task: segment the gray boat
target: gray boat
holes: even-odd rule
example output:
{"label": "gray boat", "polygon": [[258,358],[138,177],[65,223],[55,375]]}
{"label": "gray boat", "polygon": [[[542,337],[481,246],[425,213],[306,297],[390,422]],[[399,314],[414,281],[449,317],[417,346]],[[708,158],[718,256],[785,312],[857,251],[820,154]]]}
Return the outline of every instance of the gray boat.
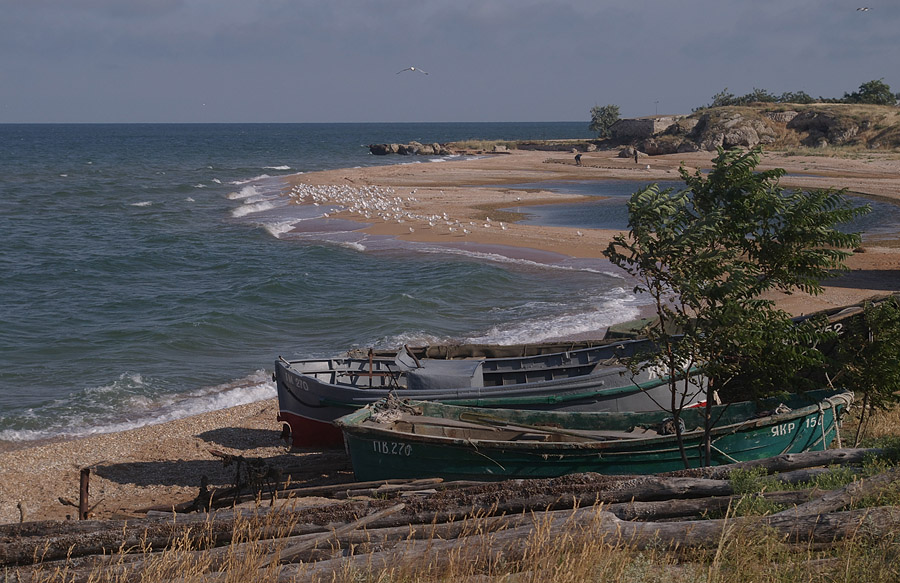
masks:
{"label": "gray boat", "polygon": [[[435,354],[434,350],[401,348],[392,358],[372,351],[365,357],[357,356],[289,361],[280,357],[274,365],[279,404],[278,420],[290,425],[293,445],[297,447],[336,446],[342,443],[341,431],[332,424],[334,420],[391,394],[406,399],[437,401],[462,406],[565,411],[650,411],[670,408],[672,399],[668,376],[652,369],[633,376],[625,361],[649,349],[648,340],[621,341],[546,353],[532,345],[504,348],[505,353],[531,355],[488,358],[467,354],[485,354],[485,348],[476,346],[467,351],[459,346],[438,352],[454,356],[446,358],[419,358],[417,354]],[[690,383],[680,383],[679,404],[698,405],[706,401],[700,384],[695,376]]]}

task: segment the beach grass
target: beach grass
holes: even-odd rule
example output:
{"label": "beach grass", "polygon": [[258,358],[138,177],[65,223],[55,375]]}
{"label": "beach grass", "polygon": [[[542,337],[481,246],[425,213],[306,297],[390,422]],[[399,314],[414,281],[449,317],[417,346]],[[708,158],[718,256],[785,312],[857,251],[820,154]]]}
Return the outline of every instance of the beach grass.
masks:
{"label": "beach grass", "polygon": [[[900,532],[885,533],[878,539],[860,535],[832,545],[791,544],[772,531],[728,529],[713,549],[671,549],[641,548],[595,536],[591,522],[561,533],[539,524],[513,558],[492,552],[493,536],[479,536],[473,543],[442,554],[424,552],[421,559],[398,562],[386,568],[347,561],[344,565],[323,571],[314,564],[281,566],[264,564],[267,546],[254,540],[250,523],[236,523],[234,543],[220,552],[207,551],[202,539],[183,537],[162,553],[150,553],[148,548],[125,549],[87,574],[67,567],[38,568],[28,580],[37,583],[159,581],[236,583],[290,581],[317,581],[338,583],[431,581],[440,583],[485,582],[544,583],[548,582],[689,583],[821,583],[838,581],[880,583],[896,582],[900,576]],[[355,552],[366,553],[365,544]],[[15,580],[7,571],[6,580]]]}

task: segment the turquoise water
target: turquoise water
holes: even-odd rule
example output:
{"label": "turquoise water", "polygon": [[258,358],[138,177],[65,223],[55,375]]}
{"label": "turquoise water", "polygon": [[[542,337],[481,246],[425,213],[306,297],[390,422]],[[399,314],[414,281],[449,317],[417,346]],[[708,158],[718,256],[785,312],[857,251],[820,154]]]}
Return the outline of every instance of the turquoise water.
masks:
{"label": "turquoise water", "polygon": [[[118,430],[275,396],[270,378],[273,359],[329,356],[350,348],[444,341],[525,342],[596,332],[610,323],[636,317],[641,302],[604,261],[567,261],[554,256],[483,247],[444,248],[362,237],[339,226],[289,237],[289,229],[325,210],[284,204],[282,176],[323,169],[408,162],[402,158],[370,156],[366,143],[387,142],[589,137],[585,123],[449,124],[0,125],[0,441],[20,441]],[[453,164],[453,159],[426,158],[421,162]]]}

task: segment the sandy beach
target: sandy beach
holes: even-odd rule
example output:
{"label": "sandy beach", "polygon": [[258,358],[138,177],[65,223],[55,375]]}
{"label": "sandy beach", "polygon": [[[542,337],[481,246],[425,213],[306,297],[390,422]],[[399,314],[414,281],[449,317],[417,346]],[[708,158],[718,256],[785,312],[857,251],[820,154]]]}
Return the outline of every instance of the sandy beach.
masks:
{"label": "sandy beach", "polygon": [[[304,468],[295,476],[300,480],[350,479],[340,452],[291,452],[279,437],[281,426],[276,422],[277,404],[274,399],[142,428],[75,440],[31,444],[0,453],[0,523],[74,517],[78,511],[64,501],[78,501],[80,469],[91,468],[90,494],[94,517],[127,516],[142,508],[186,502],[196,496],[203,475],[214,487],[231,484],[235,468],[226,466],[210,449]],[[468,228],[451,230],[445,220],[430,226],[427,218],[401,222],[362,218],[347,211],[334,217],[366,222],[366,232],[412,240],[461,245],[499,245],[575,257],[600,257],[615,231],[519,225],[514,207],[577,201],[583,198],[539,189],[517,189],[510,185],[545,181],[614,179],[636,181],[634,191],[647,182],[677,180],[680,164],[692,170],[710,168],[710,152],[641,158],[639,164],[606,151],[583,154],[581,166],[576,166],[572,154],[560,152],[515,151],[470,159],[437,163],[400,163],[388,166],[336,170],[292,176],[289,184],[371,186],[390,188],[405,197],[404,210],[418,216],[445,215]],[[782,186],[804,188],[843,188],[861,195],[900,204],[900,155],[873,153],[847,159],[766,153],[760,168],[784,168],[790,174],[782,179]],[[900,290],[900,225],[895,234],[870,239],[847,261],[850,271],[826,283],[825,292],[816,298],[800,293],[776,298],[781,307],[796,315],[853,303]]]}

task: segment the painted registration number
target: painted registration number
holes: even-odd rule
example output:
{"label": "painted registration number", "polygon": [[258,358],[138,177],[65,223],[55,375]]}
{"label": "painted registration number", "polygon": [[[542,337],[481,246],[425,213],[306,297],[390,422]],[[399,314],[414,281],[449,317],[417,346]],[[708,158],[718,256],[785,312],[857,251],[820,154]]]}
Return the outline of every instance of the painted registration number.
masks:
{"label": "painted registration number", "polygon": [[382,441],[373,441],[373,450],[377,453],[384,455],[410,456],[412,448],[411,444],[405,444],[396,442]]}
{"label": "painted registration number", "polygon": [[796,422],[791,422],[784,424],[775,426],[771,429],[773,437],[785,436],[791,434],[794,430],[796,426]]}

